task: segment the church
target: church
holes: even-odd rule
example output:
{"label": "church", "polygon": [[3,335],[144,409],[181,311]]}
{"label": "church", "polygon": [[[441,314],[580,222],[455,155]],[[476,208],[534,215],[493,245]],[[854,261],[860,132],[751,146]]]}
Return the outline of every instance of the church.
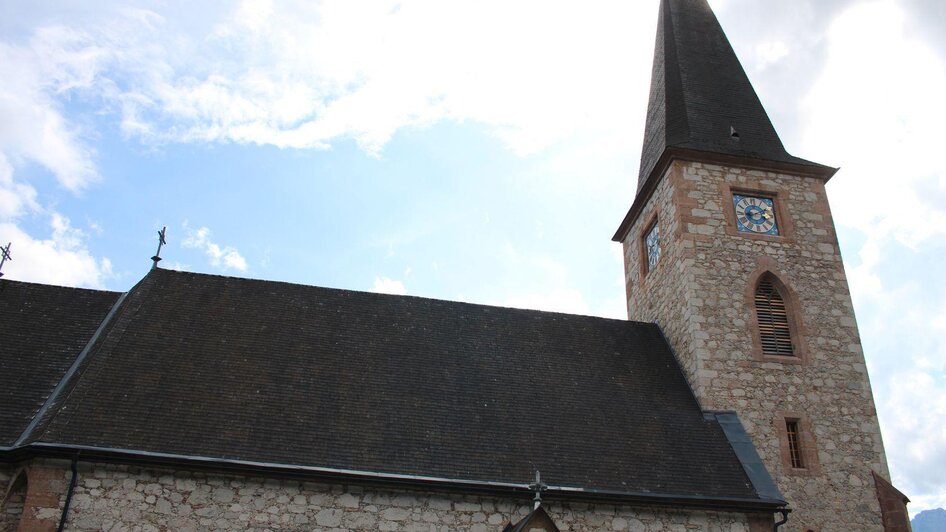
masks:
{"label": "church", "polygon": [[628,321],[165,270],[157,266],[126,293],[58,287],[0,278],[0,531],[108,530],[116,531],[278,530],[529,531],[910,531],[905,496],[892,487],[871,388],[825,188],[837,169],[788,154],[706,0],[661,0],[637,194],[612,238],[623,245]]}

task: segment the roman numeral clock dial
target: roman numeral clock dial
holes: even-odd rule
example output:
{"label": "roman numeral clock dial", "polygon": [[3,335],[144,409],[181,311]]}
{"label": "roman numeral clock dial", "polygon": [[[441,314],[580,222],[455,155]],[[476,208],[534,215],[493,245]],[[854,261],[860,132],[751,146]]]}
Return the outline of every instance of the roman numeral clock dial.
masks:
{"label": "roman numeral clock dial", "polygon": [[734,194],[733,199],[735,211],[737,229],[741,232],[779,236],[779,229],[776,218],[774,200],[770,198],[749,196]]}

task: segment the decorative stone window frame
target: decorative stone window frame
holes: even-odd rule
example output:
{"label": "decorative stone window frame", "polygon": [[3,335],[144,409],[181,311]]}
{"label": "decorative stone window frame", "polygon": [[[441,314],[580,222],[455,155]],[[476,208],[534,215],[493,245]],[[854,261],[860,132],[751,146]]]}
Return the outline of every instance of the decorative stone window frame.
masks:
{"label": "decorative stone window frame", "polygon": [[[794,242],[794,225],[784,205],[784,199],[785,193],[759,186],[733,186],[728,183],[722,183],[722,190],[726,231],[728,235],[772,242],[780,242],[789,243]],[[771,235],[748,232],[740,232],[737,227],[735,207],[733,201],[734,194],[769,198],[773,200],[776,221],[779,229],[779,235]]]}
{"label": "decorative stone window frame", "polygon": [[28,485],[28,480],[26,468],[20,467],[10,476],[10,480],[6,486],[0,486],[2,493],[0,493],[0,511],[4,508],[11,494],[21,485],[25,486]]}
{"label": "decorative stone window frame", "polygon": [[19,524],[23,522],[23,515],[27,513],[27,506],[26,501],[29,489],[29,482],[28,471],[26,467],[20,467],[10,476],[10,480],[6,486],[0,486],[0,512],[6,512],[7,510],[9,501],[16,492],[20,492],[23,499],[21,502],[22,505]]}
{"label": "decorative stone window frame", "polygon": [[[781,463],[785,474],[793,476],[817,476],[821,474],[820,463],[818,459],[817,442],[809,420],[806,415],[796,412],[778,412],[773,421],[773,425],[779,440],[779,451]],[[793,468],[790,447],[787,431],[787,423],[792,421],[796,422],[798,427],[803,468]]]}
{"label": "decorative stone window frame", "polygon": [[[758,361],[805,365],[809,364],[808,351],[806,341],[807,333],[801,315],[801,306],[797,294],[791,287],[792,283],[786,276],[779,272],[776,261],[768,257],[759,257],[757,269],[749,276],[745,294],[745,303],[750,315],[748,322],[752,340],[752,358]],[[793,355],[772,355],[764,354],[761,339],[761,334],[755,304],[755,298],[756,290],[761,279],[767,275],[771,277],[776,288],[781,295],[785,303],[793,350]]]}
{"label": "decorative stone window frame", "polygon": [[[640,277],[642,281],[647,278],[650,273],[648,252],[646,239],[650,231],[658,224],[659,220],[658,214],[656,211],[646,218],[647,222],[642,225],[643,229],[638,236],[637,241],[640,247],[640,258],[641,264],[640,273]],[[660,239],[660,257],[655,267],[656,269],[664,258],[665,245],[663,245],[665,236],[661,230]]]}

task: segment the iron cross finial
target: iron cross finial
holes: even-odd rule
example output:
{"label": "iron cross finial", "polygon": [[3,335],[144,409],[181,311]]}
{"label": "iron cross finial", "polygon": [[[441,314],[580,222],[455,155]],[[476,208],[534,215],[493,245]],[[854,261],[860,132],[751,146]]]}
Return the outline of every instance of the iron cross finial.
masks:
{"label": "iron cross finial", "polygon": [[[2,270],[4,263],[8,260],[12,261],[12,257],[10,254],[10,250],[13,243],[9,243],[4,247],[0,247],[0,270]],[[0,277],[4,276],[3,275],[2,271],[0,271]]]}
{"label": "iron cross finial", "polygon": [[159,232],[158,230],[159,242],[156,254],[151,258],[153,262],[152,270],[153,269],[157,268],[158,263],[161,259],[160,254],[162,246],[166,244],[166,226],[164,226]]}
{"label": "iron cross finial", "polygon": [[548,487],[545,483],[541,482],[540,472],[536,470],[535,478],[535,482],[528,487],[535,492],[535,496],[533,500],[534,504],[534,509],[537,509],[541,504],[541,492],[547,489]]}

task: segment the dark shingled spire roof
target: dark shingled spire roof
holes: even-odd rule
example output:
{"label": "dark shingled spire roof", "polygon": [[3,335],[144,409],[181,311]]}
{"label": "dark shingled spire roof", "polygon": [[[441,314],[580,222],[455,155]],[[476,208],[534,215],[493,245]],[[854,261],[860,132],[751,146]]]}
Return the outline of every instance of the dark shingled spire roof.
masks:
{"label": "dark shingled spire roof", "polygon": [[800,167],[816,174],[832,174],[834,169],[790,155],[785,149],[727,38],[706,0],[662,0],[659,18],[650,96],[638,184],[639,193],[668,149],[678,149],[754,159]]}

